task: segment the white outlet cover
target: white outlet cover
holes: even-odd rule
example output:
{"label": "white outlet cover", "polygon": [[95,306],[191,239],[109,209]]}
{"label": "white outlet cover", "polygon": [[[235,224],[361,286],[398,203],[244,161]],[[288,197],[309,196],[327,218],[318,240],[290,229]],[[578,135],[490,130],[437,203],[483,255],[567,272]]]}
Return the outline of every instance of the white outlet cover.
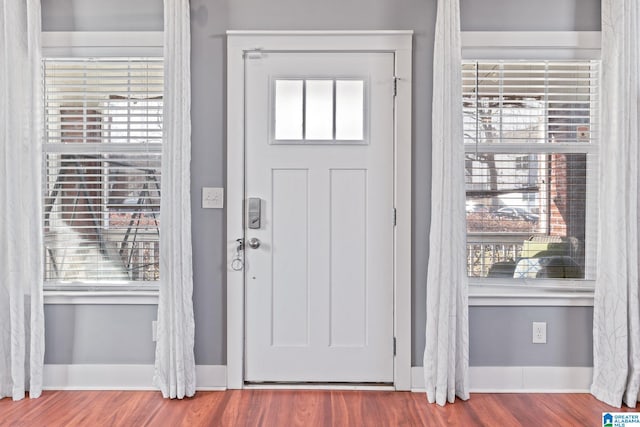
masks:
{"label": "white outlet cover", "polygon": [[202,187],[202,208],[208,209],[211,208],[224,208],[224,189],[219,187]]}
{"label": "white outlet cover", "polygon": [[532,343],[537,344],[547,344],[547,326],[546,322],[532,322]]}

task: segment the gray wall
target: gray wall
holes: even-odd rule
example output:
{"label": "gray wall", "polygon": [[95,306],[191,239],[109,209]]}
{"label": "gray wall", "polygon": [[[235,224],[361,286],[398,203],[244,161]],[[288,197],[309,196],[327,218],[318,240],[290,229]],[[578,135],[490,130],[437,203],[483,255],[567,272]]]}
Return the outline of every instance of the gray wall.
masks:
{"label": "gray wall", "polygon": [[600,0],[537,0],[533,1],[523,0],[461,0],[461,29],[467,31],[600,31]]}
{"label": "gray wall", "polygon": [[163,0],[109,0],[105,1],[95,0],[42,0],[42,27],[44,31],[124,31],[129,30],[152,31],[163,31]]}
{"label": "gray wall", "polygon": [[[226,364],[226,353],[225,228],[224,211],[200,209],[200,186],[225,186],[225,124],[226,120],[225,31],[249,29],[364,29],[414,29],[413,110],[413,285],[413,365],[421,365],[424,336],[430,185],[431,81],[432,51],[436,0],[192,0],[192,194],[193,198],[194,298],[196,321],[196,360],[198,364]],[[470,356],[472,365],[512,365],[586,366],[591,364],[591,309],[578,307],[472,307],[470,311]],[[47,334],[47,363],[150,363],[153,359],[153,347],[150,341],[150,322],[156,317],[153,309],[137,306],[49,306],[46,310]],[[600,30],[600,1],[595,0],[461,0],[462,30]],[[43,30],[162,30],[162,0],[43,0]],[[534,346],[530,344],[532,320],[548,322],[548,344]],[[83,328],[71,327],[79,323],[92,326]],[[125,320],[107,322],[111,317]],[[132,347],[127,344],[145,341]]]}
{"label": "gray wall", "polygon": [[[591,307],[473,307],[470,311],[470,362],[472,366],[592,366],[592,346],[591,335],[593,311]],[[531,344],[533,321],[547,321],[547,344]]]}
{"label": "gray wall", "polygon": [[46,363],[57,364],[88,364],[95,363],[118,364],[153,364],[155,347],[152,341],[152,328],[151,321],[156,318],[157,305],[46,305],[45,310],[45,339]]}

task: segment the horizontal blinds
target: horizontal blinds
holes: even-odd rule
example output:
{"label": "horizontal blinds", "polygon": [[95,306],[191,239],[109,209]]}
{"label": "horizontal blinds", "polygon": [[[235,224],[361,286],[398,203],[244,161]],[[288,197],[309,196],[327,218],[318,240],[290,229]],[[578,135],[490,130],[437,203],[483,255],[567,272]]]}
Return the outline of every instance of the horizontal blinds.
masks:
{"label": "horizontal blinds", "polygon": [[48,59],[44,61],[46,125],[47,143],[109,143],[113,142],[159,144],[162,138],[163,63],[161,59],[143,58],[133,59],[129,58],[117,59],[110,59],[72,60]]}
{"label": "horizontal blinds", "polygon": [[82,59],[44,59],[45,142],[44,147],[44,195],[45,265],[46,279],[51,281],[117,283],[133,281],[154,281],[159,279],[159,223],[160,219],[162,116],[163,112],[163,62],[157,58]]}
{"label": "horizontal blinds", "polygon": [[570,62],[479,62],[463,62],[463,95],[467,236],[467,264],[469,277],[582,279],[589,276],[592,229],[588,214],[593,205],[590,177],[593,172],[595,148],[598,137],[597,115],[598,109],[598,64],[594,61]]}
{"label": "horizontal blinds", "polygon": [[465,143],[481,144],[498,143],[583,143],[588,144],[597,138],[598,131],[597,112],[599,69],[597,61],[580,61],[576,62],[546,61],[536,62],[477,61],[462,63]]}

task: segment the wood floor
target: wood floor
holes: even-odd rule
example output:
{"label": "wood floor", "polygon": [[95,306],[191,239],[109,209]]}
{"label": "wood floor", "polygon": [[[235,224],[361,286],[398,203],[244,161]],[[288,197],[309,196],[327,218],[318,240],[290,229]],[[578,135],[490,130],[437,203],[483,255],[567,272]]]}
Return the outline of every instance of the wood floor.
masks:
{"label": "wood floor", "polygon": [[368,391],[236,390],[215,392],[198,392],[194,398],[179,401],[162,399],[159,392],[109,391],[45,391],[39,399],[27,399],[17,402],[6,399],[0,400],[0,426],[190,426],[446,426],[601,426],[602,411],[636,411],[628,408],[617,409],[600,402],[588,394],[472,394],[471,399],[442,407],[428,404],[423,393]]}

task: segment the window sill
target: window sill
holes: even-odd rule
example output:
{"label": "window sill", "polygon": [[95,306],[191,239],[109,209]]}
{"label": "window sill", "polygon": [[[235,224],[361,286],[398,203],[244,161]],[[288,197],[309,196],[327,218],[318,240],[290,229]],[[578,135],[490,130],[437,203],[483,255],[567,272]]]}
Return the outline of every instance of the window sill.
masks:
{"label": "window sill", "polygon": [[589,281],[582,282],[582,286],[567,286],[562,288],[558,286],[552,287],[545,283],[546,287],[540,286],[532,286],[509,284],[485,284],[471,281],[469,287],[469,306],[588,306],[593,306],[594,297],[593,282]]}
{"label": "window sill", "polygon": [[121,290],[109,291],[60,290],[48,290],[44,289],[44,305],[51,305],[57,304],[64,305],[158,305],[158,290],[130,291]]}

